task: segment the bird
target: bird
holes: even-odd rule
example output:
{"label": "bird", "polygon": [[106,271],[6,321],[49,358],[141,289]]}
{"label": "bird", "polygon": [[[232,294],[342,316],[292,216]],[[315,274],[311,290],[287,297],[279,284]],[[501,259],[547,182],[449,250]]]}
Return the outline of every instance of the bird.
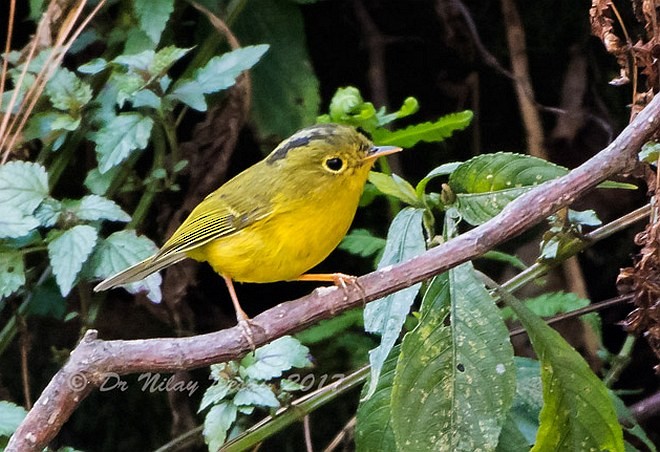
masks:
{"label": "bird", "polygon": [[331,282],[344,288],[356,278],[340,273],[316,274],[306,272],[321,262],[336,248],[348,231],[357,210],[360,198],[374,162],[380,157],[402,151],[398,146],[377,146],[362,132],[351,126],[332,123],[322,123],[303,128],[282,142],[262,160],[235,176],[203,199],[155,254],[102,281],[93,288],[96,292],[139,281],[156,272],[187,258],[207,262],[225,281],[235,310],[238,324],[246,331],[248,341],[253,345],[248,316],[240,305],[233,282],[261,283],[298,280]]}

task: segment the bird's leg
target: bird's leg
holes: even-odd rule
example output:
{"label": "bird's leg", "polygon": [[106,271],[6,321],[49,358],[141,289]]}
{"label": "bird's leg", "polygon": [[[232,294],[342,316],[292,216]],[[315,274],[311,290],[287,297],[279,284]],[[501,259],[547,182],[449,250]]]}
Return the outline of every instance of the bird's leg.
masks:
{"label": "bird's leg", "polygon": [[301,281],[313,281],[332,282],[335,286],[339,287],[344,291],[345,299],[348,299],[348,286],[353,285],[360,294],[362,299],[366,298],[366,294],[355,276],[339,273],[331,273],[327,274],[304,274],[295,279]]}
{"label": "bird's leg", "polygon": [[236,313],[237,323],[241,327],[243,334],[253,351],[255,351],[255,345],[253,337],[252,327],[250,323],[250,319],[241,307],[233,285],[232,279],[223,275],[222,276],[226,284]]}

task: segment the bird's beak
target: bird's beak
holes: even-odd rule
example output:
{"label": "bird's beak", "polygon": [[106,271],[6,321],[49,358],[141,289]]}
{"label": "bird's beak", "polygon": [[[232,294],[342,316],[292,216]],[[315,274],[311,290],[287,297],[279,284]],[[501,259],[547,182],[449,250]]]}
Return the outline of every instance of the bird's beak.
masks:
{"label": "bird's beak", "polygon": [[380,157],[392,154],[398,152],[402,150],[402,148],[394,146],[373,146],[369,151],[367,155],[364,160],[374,160]]}

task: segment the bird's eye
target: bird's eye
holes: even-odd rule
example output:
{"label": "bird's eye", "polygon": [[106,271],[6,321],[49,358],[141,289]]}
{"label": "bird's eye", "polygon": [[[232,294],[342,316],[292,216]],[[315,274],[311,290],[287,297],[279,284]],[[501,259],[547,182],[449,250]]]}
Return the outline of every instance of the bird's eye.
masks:
{"label": "bird's eye", "polygon": [[325,160],[324,164],[325,168],[332,172],[336,173],[342,170],[343,166],[344,166],[344,162],[341,158],[337,157],[333,157],[326,160]]}

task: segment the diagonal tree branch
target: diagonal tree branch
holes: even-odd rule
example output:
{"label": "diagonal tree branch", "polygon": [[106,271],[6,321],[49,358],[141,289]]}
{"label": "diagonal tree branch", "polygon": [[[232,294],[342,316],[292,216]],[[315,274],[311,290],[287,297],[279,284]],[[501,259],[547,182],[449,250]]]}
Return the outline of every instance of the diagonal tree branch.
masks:
{"label": "diagonal tree branch", "polygon": [[[490,221],[407,262],[364,275],[357,280],[362,290],[352,290],[348,293],[334,287],[317,289],[307,296],[281,304],[252,319],[255,345],[259,346],[286,334],[301,330],[319,321],[419,282],[478,256],[535,225],[560,208],[569,205],[578,197],[612,175],[630,170],[636,163],[638,150],[660,126],[660,96],[656,96],[622,133],[604,150],[564,177],[543,184],[512,202],[497,216]],[[235,327],[217,332],[191,337],[124,341],[120,340],[108,341],[97,339],[96,331],[90,330],[71,354],[70,359],[49,383],[8,444],[6,451],[41,451],[57,434],[64,423],[84,398],[104,381],[108,373],[121,375],[149,371],[153,372],[189,369],[238,358],[251,349],[241,334],[240,328]]]}

